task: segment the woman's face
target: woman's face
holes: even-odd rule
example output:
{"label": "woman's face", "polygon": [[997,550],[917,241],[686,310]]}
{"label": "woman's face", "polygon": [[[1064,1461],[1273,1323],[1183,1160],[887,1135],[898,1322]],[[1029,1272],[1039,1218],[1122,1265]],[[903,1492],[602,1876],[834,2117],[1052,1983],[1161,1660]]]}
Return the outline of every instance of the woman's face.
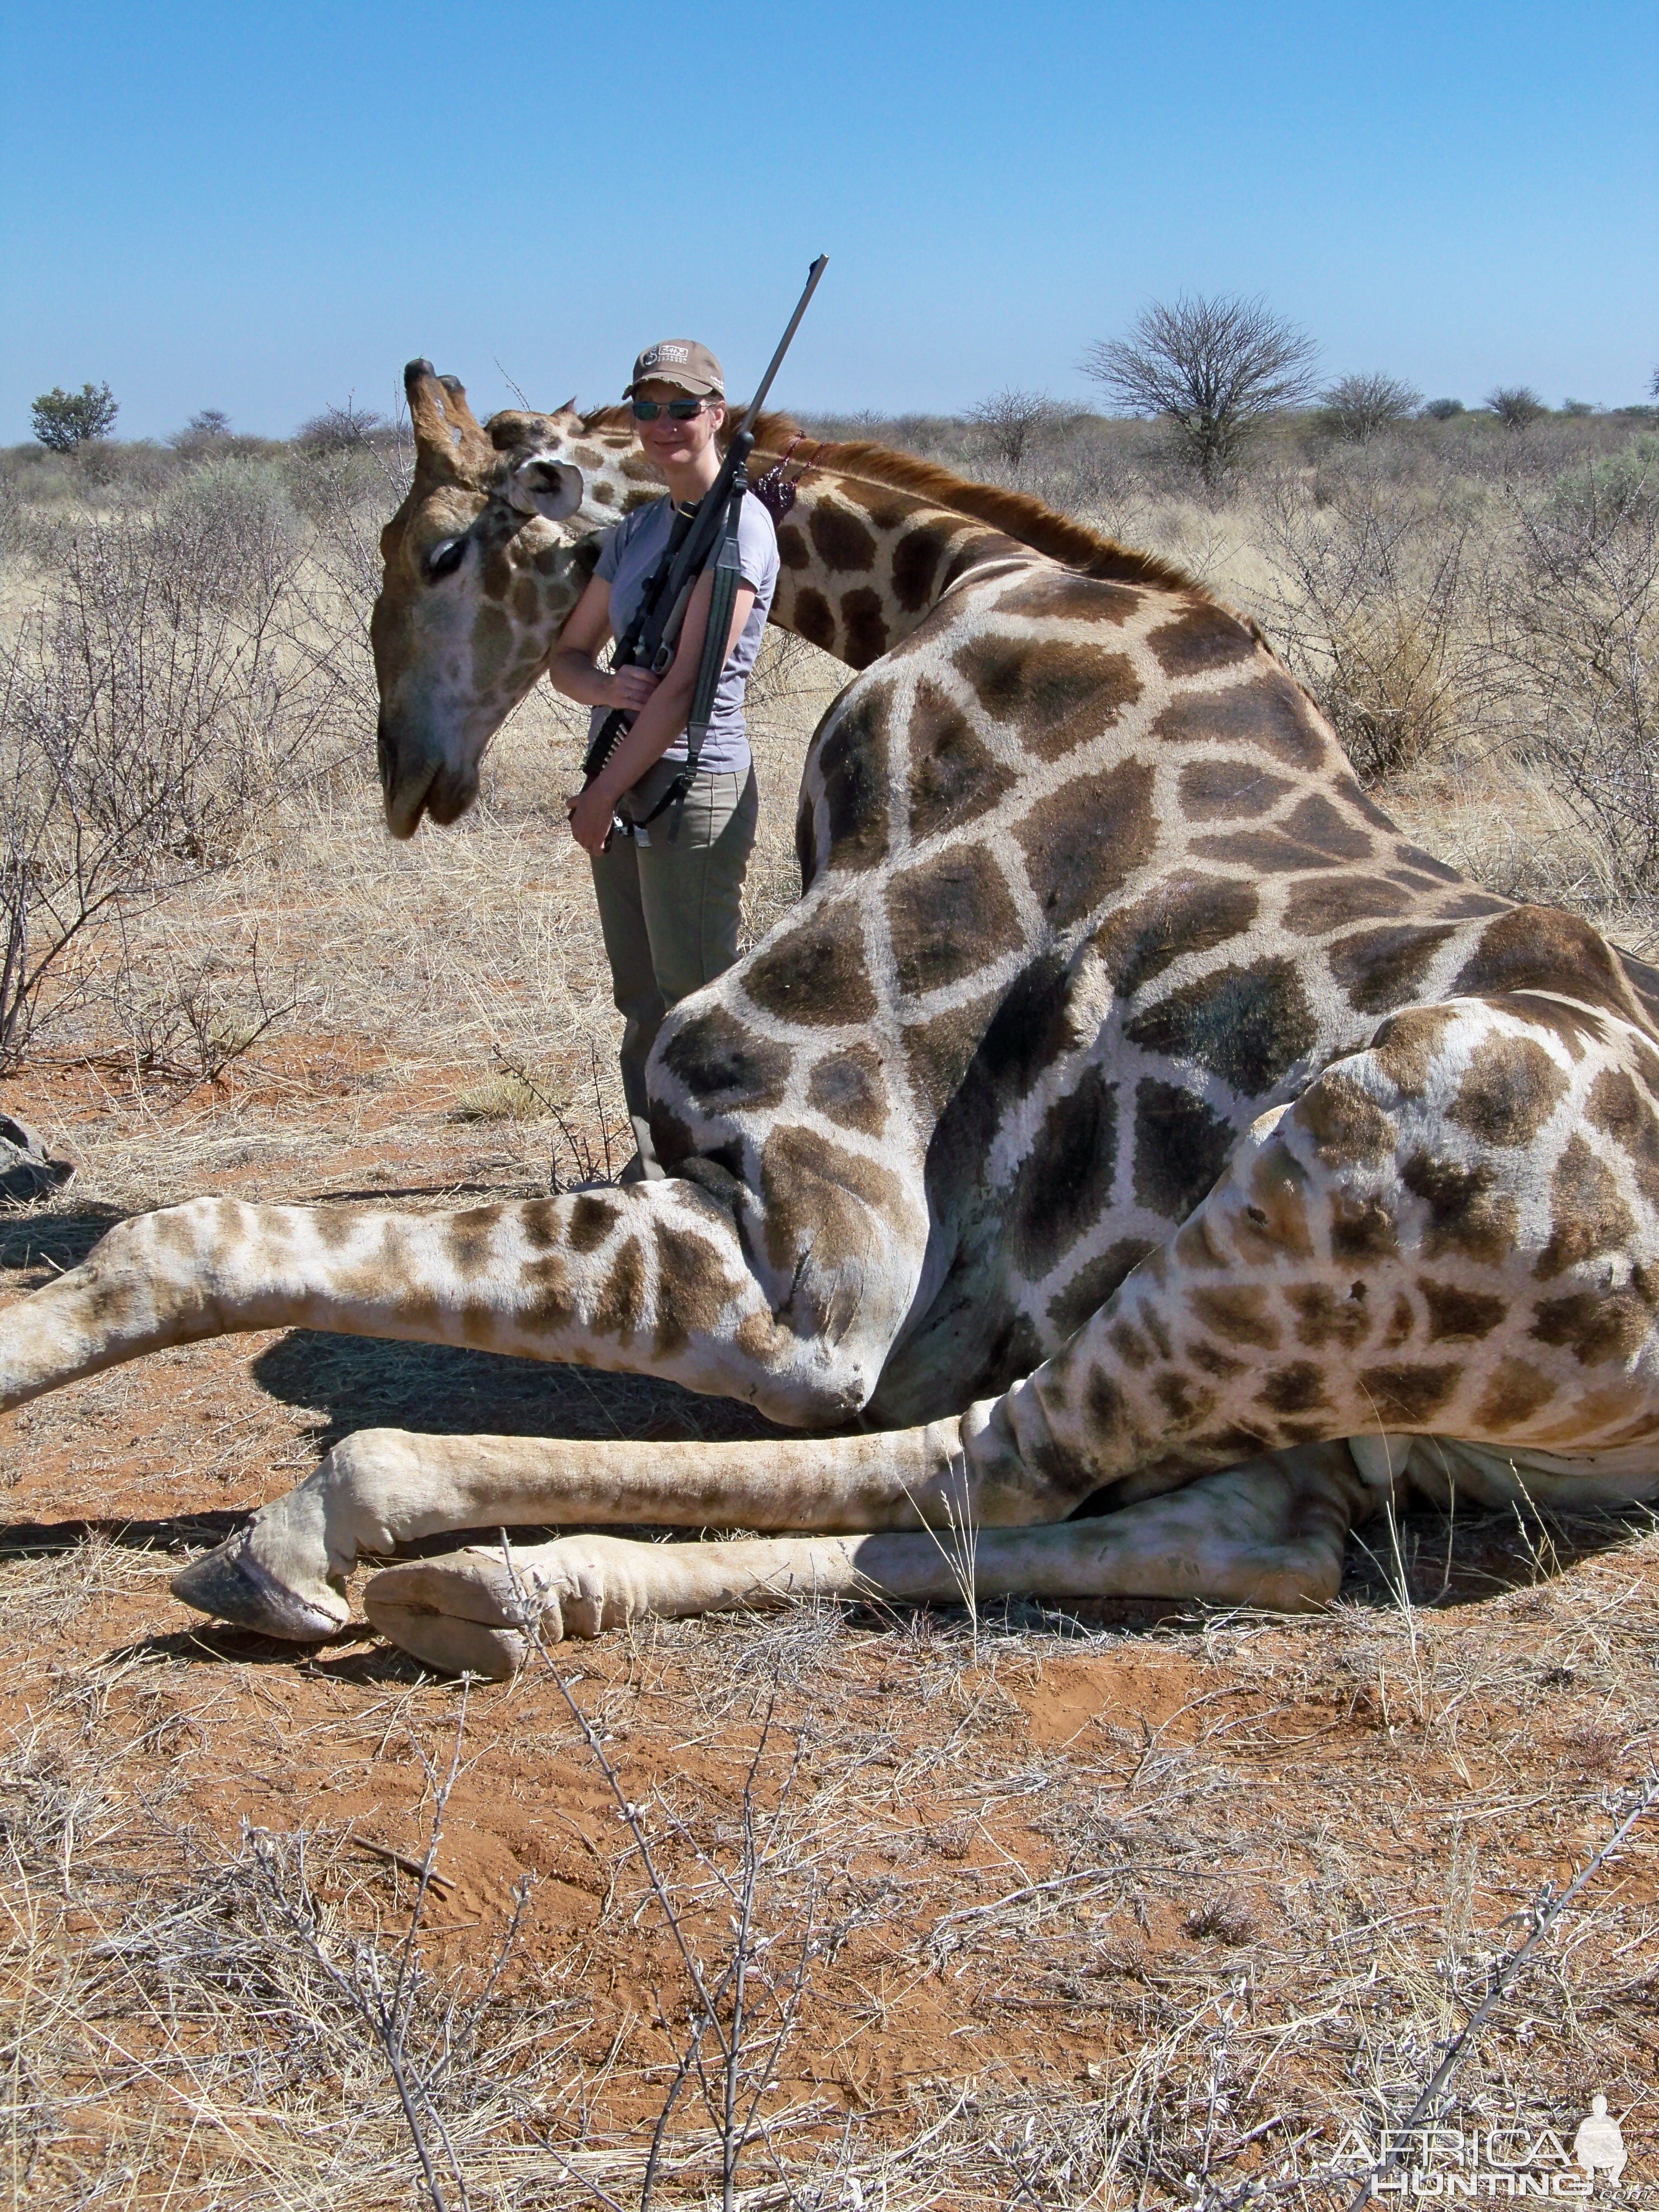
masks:
{"label": "woman's face", "polygon": [[713,441],[726,413],[722,401],[706,398],[699,413],[689,421],[676,421],[665,410],[665,403],[691,397],[678,386],[652,379],[636,387],[635,397],[665,403],[665,411],[650,422],[635,422],[635,432],[645,455],[659,468],[683,468],[695,463]]}

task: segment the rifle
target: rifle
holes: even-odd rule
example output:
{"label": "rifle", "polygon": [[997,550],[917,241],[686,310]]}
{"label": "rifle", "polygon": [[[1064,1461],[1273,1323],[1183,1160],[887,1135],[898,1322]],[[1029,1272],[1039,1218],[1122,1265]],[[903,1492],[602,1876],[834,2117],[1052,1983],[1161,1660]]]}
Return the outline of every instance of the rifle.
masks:
{"label": "rifle", "polygon": [[[687,727],[687,762],[659,802],[641,824],[613,814],[611,836],[631,836],[671,806],[681,806],[694,779],[726,653],[726,644],[739,577],[738,529],[755,422],[824,270],[828,256],[822,254],[811,264],[805,289],[727,450],[716,479],[693,511],[676,513],[665,550],[645,590],[635,618],[612,650],[611,668],[642,665],[660,676],[672,662],[692,592],[714,554],[712,598]],[[585,788],[603,770],[633,721],[629,711],[613,708],[591,739],[583,763]],[[678,827],[678,811],[670,841]]]}

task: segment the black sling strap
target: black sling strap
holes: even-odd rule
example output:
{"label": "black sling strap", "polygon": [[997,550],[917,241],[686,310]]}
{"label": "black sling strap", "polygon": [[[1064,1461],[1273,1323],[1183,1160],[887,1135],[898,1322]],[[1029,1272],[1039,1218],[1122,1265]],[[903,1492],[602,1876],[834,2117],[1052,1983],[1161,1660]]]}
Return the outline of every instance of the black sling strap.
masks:
{"label": "black sling strap", "polygon": [[730,632],[741,574],[739,532],[743,500],[747,489],[746,477],[739,471],[727,500],[721,534],[713,566],[711,597],[687,729],[687,760],[656,805],[634,828],[647,827],[671,807],[676,811],[668,832],[671,843],[677,841],[685,799],[696,775],[720,680],[728,658]]}

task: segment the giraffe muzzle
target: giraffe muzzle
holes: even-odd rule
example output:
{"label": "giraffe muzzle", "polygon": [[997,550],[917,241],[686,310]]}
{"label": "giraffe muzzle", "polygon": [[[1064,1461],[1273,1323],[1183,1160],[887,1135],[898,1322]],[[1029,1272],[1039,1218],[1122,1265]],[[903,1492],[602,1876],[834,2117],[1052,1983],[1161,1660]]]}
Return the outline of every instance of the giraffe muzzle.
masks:
{"label": "giraffe muzzle", "polygon": [[441,824],[453,822],[475,801],[478,789],[477,774],[454,769],[441,757],[422,747],[397,744],[389,738],[383,715],[377,737],[377,755],[385,818],[389,833],[400,842],[413,837],[425,816]]}

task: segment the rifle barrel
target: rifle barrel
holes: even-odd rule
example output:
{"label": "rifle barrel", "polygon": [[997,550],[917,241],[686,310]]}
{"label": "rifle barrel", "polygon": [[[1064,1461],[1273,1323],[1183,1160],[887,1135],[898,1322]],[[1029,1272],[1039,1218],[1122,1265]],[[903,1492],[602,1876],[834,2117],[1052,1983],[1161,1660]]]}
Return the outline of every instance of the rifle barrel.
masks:
{"label": "rifle barrel", "polygon": [[805,289],[739,427],[741,432],[751,428],[825,269],[828,255],[821,253],[811,265]]}

